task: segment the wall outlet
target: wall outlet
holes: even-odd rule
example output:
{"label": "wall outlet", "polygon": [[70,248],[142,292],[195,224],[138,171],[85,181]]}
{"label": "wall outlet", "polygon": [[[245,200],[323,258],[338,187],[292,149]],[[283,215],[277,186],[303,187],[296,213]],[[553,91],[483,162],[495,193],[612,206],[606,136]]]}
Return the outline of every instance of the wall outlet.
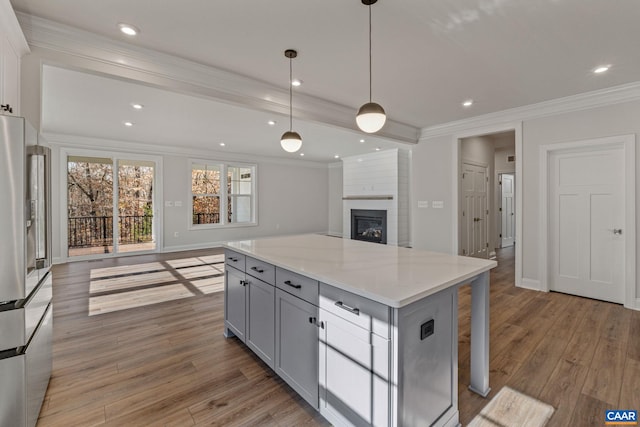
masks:
{"label": "wall outlet", "polygon": [[179,232],[175,231],[173,236],[174,238],[178,238],[179,236]]}
{"label": "wall outlet", "polygon": [[444,208],[444,202],[442,201],[432,201],[432,208],[436,208],[440,209]]}
{"label": "wall outlet", "polygon": [[165,201],[164,204],[165,207],[173,207],[174,205],[172,201]]}
{"label": "wall outlet", "polygon": [[176,206],[174,207],[182,207],[182,201],[175,201],[174,205]]}
{"label": "wall outlet", "polygon": [[429,208],[429,202],[427,201],[418,201],[418,208]]}

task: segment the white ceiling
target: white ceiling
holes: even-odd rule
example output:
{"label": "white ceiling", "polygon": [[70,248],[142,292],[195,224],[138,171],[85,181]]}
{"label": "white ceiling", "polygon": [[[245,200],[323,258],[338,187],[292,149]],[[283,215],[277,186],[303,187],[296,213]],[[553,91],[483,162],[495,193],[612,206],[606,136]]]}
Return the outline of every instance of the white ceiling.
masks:
{"label": "white ceiling", "polygon": [[[449,0],[440,2],[420,0],[381,0],[373,6],[373,99],[383,105],[391,119],[420,128],[640,80],[640,57],[635,46],[640,38],[640,1],[629,0]],[[95,33],[247,76],[283,88],[288,84],[288,63],[282,54],[285,48],[296,48],[300,53],[294,64],[294,74],[305,82],[297,91],[356,108],[367,100],[367,10],[359,0],[324,0],[315,2],[296,0],[260,1],[217,0],[161,1],[154,0],[91,2],[84,0],[10,0],[15,9]],[[190,142],[247,139],[261,145],[274,143],[283,129],[263,129],[252,122],[266,119],[262,114],[190,97],[156,92],[140,87],[141,95],[160,96],[158,102],[179,101],[184,109],[168,110],[184,119],[185,128],[172,130],[173,135],[189,135]],[[47,127],[72,127],[55,108],[56,100],[44,104],[43,115]],[[312,151],[312,141],[334,139],[330,130],[316,138],[313,130],[302,129],[302,124],[294,126],[305,138],[304,150]],[[69,98],[65,110],[83,111],[84,95],[73,88],[64,95]],[[119,21],[134,24],[142,31],[135,39],[119,35],[116,28]],[[158,137],[140,128],[127,130],[139,141]],[[107,128],[96,121],[82,132],[104,132],[106,137],[114,137]],[[611,71],[598,75],[591,72],[599,64],[612,64]],[[224,124],[246,124],[246,135],[233,135],[238,129]],[[469,97],[476,101],[470,109],[462,108],[461,102]],[[111,110],[109,118],[123,121],[123,115]],[[138,94],[136,87],[126,87],[122,93]],[[61,71],[51,73],[61,78],[74,78]],[[101,109],[116,110],[120,107],[106,103]],[[332,153],[319,149],[324,159]],[[96,76],[86,77],[88,86]],[[210,113],[221,117],[219,124]]]}

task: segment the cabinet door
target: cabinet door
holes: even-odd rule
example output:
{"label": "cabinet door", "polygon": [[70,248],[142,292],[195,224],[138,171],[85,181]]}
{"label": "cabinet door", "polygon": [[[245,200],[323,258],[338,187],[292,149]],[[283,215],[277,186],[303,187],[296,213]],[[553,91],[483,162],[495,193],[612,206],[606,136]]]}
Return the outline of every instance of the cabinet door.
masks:
{"label": "cabinet door", "polygon": [[248,323],[246,341],[247,345],[266,363],[273,369],[274,365],[275,339],[275,287],[257,279],[247,276],[248,285],[247,290]]}
{"label": "cabinet door", "polygon": [[241,341],[245,342],[246,303],[245,274],[231,267],[226,267],[225,272],[225,326],[231,330]]}
{"label": "cabinet door", "polygon": [[320,308],[320,361],[319,365],[320,399],[320,412],[332,423],[342,425],[367,426],[389,426],[389,340],[376,336],[369,331],[332,314]]}
{"label": "cabinet door", "polygon": [[276,353],[275,370],[291,387],[316,409],[318,409],[318,329],[317,324],[318,308],[311,304],[284,291],[276,288]]}

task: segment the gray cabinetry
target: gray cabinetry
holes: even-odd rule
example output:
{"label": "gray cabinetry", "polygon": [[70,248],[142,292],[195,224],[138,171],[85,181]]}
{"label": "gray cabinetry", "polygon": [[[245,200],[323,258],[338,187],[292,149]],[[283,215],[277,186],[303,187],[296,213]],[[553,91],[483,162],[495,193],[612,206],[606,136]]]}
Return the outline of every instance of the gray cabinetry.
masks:
{"label": "gray cabinetry", "polygon": [[275,317],[274,313],[275,293],[275,288],[271,285],[254,278],[247,276],[247,284],[248,326],[246,334],[246,344],[268,365],[272,368],[274,367],[274,354],[275,328],[274,321]]}
{"label": "gray cabinetry", "polygon": [[[225,336],[229,337],[235,335],[248,346],[270,367],[274,368],[275,344],[275,287],[271,284],[267,283],[248,274],[236,267],[245,268],[245,257],[247,268],[256,264],[250,264],[252,259],[232,251],[225,251]],[[275,271],[272,265],[271,272]]]}
{"label": "gray cabinetry", "polygon": [[227,265],[225,272],[225,336],[237,336],[241,341],[245,342],[246,323],[246,290],[245,273]]}
{"label": "gray cabinetry", "polygon": [[[457,287],[448,288],[398,308],[392,307],[345,290],[247,256],[231,252],[226,268],[225,323],[227,336],[236,334],[291,387],[335,426],[385,426],[395,427],[420,425],[452,427],[458,425],[457,390]],[[243,265],[246,271],[237,270],[232,265]]]}
{"label": "gray cabinetry", "polygon": [[277,288],[276,293],[276,353],[275,370],[291,387],[316,409],[318,408],[318,308],[310,303]]}

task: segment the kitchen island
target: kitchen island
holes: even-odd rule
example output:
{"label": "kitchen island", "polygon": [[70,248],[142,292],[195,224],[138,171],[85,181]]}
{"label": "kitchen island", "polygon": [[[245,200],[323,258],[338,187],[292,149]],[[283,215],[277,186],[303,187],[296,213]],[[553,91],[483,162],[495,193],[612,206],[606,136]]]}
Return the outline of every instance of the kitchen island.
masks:
{"label": "kitchen island", "polygon": [[414,426],[419,425],[458,426],[457,380],[457,289],[461,284],[472,283],[471,366],[470,388],[485,397],[489,391],[489,270],[498,264],[494,261],[464,257],[319,235],[311,234],[230,242],[225,245],[225,335],[238,337],[297,392],[334,425]]}

